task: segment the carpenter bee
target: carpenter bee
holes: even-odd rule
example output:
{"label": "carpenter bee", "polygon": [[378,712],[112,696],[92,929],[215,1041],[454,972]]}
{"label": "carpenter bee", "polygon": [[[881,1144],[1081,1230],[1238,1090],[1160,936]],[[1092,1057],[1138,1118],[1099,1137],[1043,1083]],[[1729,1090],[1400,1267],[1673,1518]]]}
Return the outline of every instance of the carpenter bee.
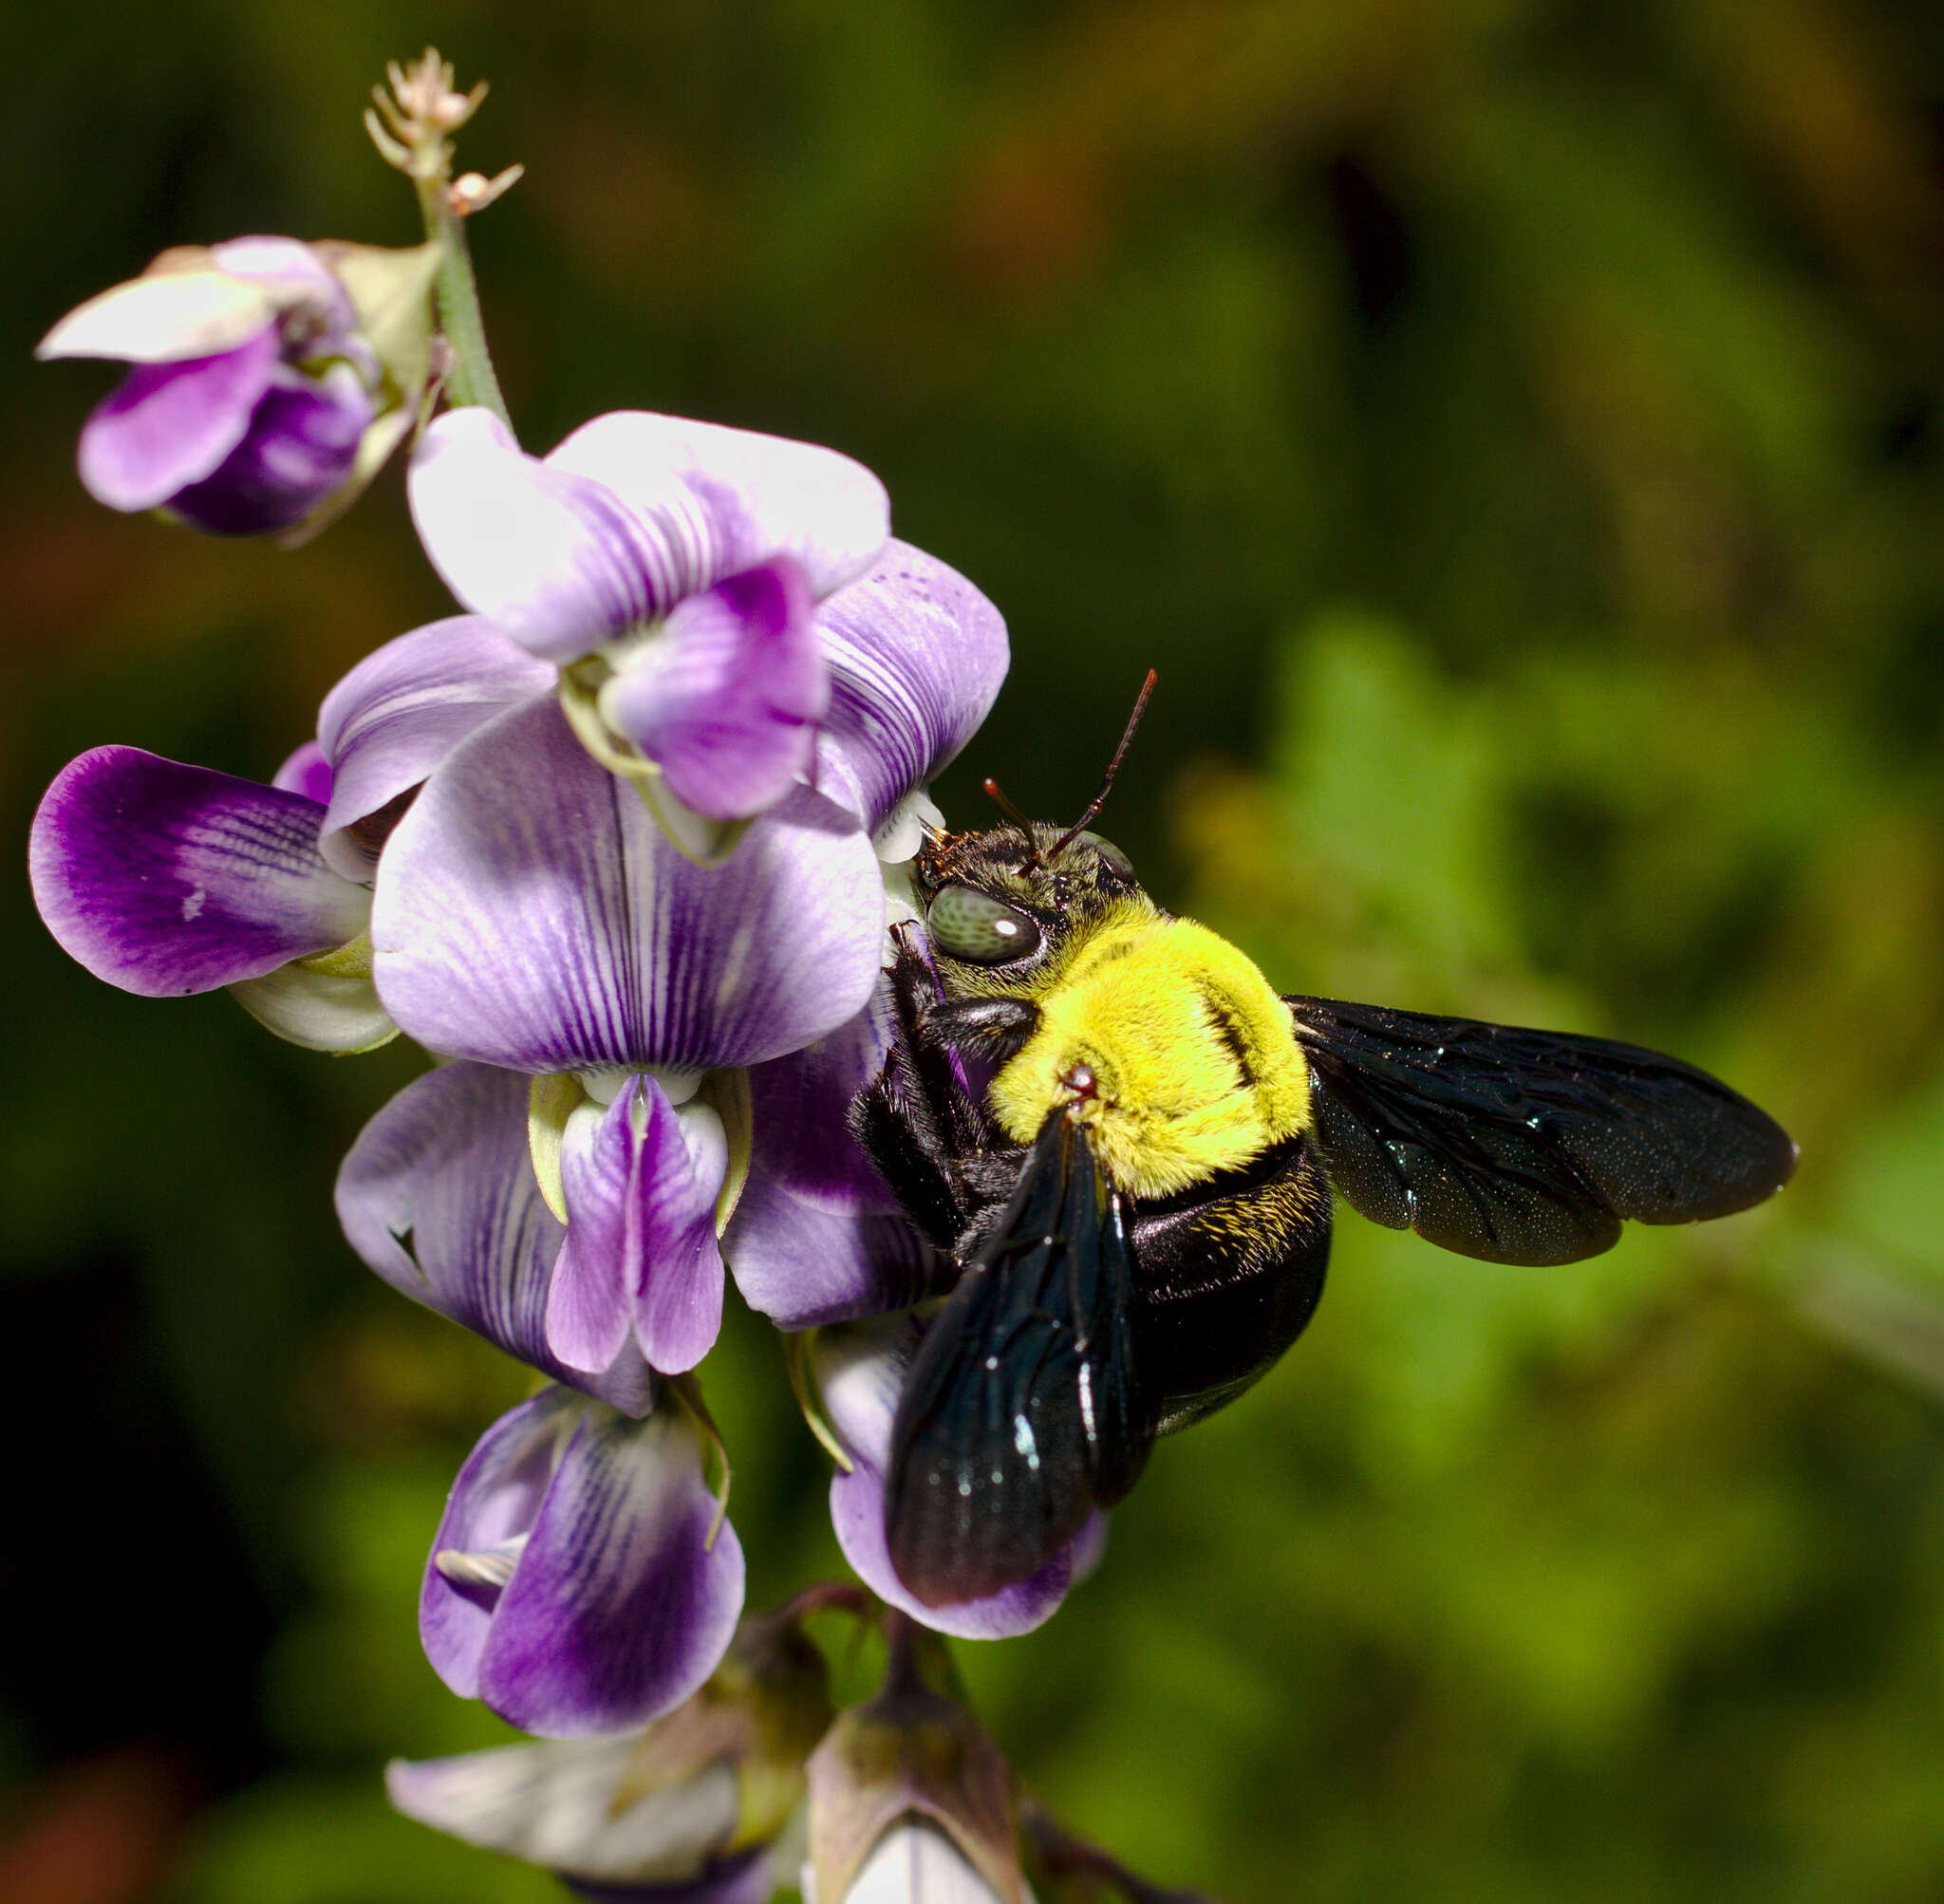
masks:
{"label": "carpenter bee", "polygon": [[1514,1264],[1563,1264],[1610,1248],[1624,1218],[1654,1223],[1696,1222],[1745,1209],[1776,1192],[1793,1172],[1797,1147],[1767,1114],[1709,1074],[1666,1055],[1617,1042],[1277,993],[1244,954],[1208,929],[1157,906],[1120,850],[1090,831],[1153,683],[1151,673],[1099,794],[1071,829],[1029,822],[926,839],[913,866],[925,943],[907,930],[889,972],[897,1030],[882,1072],[851,1104],[851,1129],[922,1234],[957,1267],[957,1279],[915,1353],[894,1424],[885,1510],[890,1559],[909,1590],[931,1606],[977,1598],[1027,1577],[1138,1479],[1155,1438],[1227,1404],[1275,1363],[1309,1322],[1324,1285],[1334,1190],[1362,1215],[1468,1257]]}

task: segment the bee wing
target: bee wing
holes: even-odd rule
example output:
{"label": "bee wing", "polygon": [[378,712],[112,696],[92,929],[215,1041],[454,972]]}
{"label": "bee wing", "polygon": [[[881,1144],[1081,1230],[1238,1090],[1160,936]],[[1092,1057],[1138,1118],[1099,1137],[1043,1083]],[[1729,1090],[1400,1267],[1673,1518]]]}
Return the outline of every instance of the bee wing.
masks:
{"label": "bee wing", "polygon": [[1314,1082],[1315,1140],[1331,1183],[1360,1214],[1393,1228],[1410,1227],[1442,1247],[1489,1260],[1529,1264],[1563,1263],[1604,1251],[1617,1239],[1622,1217],[1652,1223],[1690,1223],[1743,1210],[1774,1193],[1793,1173],[1797,1147],[1767,1114],[1709,1074],[1658,1053],[1606,1040],[1299,997],[1286,999]]}
{"label": "bee wing", "polygon": [[888,1545],[898,1576],[927,1605],[979,1598],[1030,1577],[1077,1533],[1091,1511],[1122,1499],[1139,1476],[1154,1438],[1154,1416],[1136,1369],[1131,1336],[1132,1260],[1121,1201],[1107,1188],[1083,1132],[1056,1110],[1042,1125],[1007,1208],[929,1328],[912,1362],[894,1424],[887,1501]]}

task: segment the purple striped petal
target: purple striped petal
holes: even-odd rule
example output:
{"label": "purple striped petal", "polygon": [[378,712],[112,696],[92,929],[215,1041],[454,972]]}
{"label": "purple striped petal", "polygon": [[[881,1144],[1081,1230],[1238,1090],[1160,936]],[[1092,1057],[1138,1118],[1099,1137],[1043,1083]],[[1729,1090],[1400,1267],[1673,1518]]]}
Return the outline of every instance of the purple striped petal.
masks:
{"label": "purple striped petal", "polygon": [[324,809],[305,796],[122,746],[95,748],[65,768],[45,795],[32,826],[29,863],[36,902],[53,936],[84,967],[120,988],[152,998],[196,993],[268,973],[287,961],[343,944],[364,929],[370,896],[328,868],[316,846]]}
{"label": "purple striped petal", "polygon": [[652,1367],[672,1374],[691,1369],[708,1353],[720,1328],[724,1273],[715,1233],[715,1209],[727,1167],[727,1146],[720,1116],[700,1102],[676,1111],[657,1081],[636,1073],[602,1113],[587,1106],[568,1121],[560,1167],[570,1222],[546,1316],[549,1338],[555,1352],[574,1366],[606,1367],[631,1334]]}
{"label": "purple striped petal", "polygon": [[986,1597],[942,1608],[927,1607],[909,1593],[891,1566],[885,1538],[885,1472],[897,1406],[911,1354],[924,1331],[914,1316],[883,1318],[818,1335],[814,1356],[818,1385],[828,1419],[854,1464],[850,1472],[834,1475],[830,1495],[833,1527],[847,1560],[874,1594],[936,1631],[969,1638],[1007,1638],[1035,1629],[1056,1612],[1072,1581],[1074,1543],[1063,1549],[1028,1579]]}
{"label": "purple striped petal", "polygon": [[414,458],[409,486],[414,518],[427,554],[460,602],[494,620],[530,653],[562,663],[664,616],[685,597],[779,554],[795,558],[818,596],[864,569],[888,534],[888,511],[882,485],[852,460],[813,446],[645,413],[621,413],[594,420],[543,461],[521,453],[508,430],[483,409],[450,412],[428,429]]}
{"label": "purple striped petal", "polygon": [[546,1737],[608,1731],[642,1723],[682,1703],[708,1678],[729,1645],[743,1599],[744,1564],[734,1531],[724,1521],[709,1544],[719,1508],[703,1479],[700,1440],[692,1423],[679,1411],[660,1411],[640,1423],[588,1404],[532,1521],[530,1537],[494,1609],[477,1665],[480,1697],[508,1722]]}
{"label": "purple striped petal", "polygon": [[96,408],[82,431],[78,461],[83,483],[98,501],[121,511],[154,509],[216,470],[241,442],[279,360],[278,327],[272,322],[237,348],[196,360],[137,364],[121,385]]}
{"label": "purple striped petal", "polygon": [[694,812],[720,821],[749,817],[772,806],[814,761],[817,726],[830,705],[830,683],[814,625],[807,579],[794,561],[781,559],[742,572],[678,606],[661,631],[600,693],[603,719],[660,767],[670,792]]}
{"label": "purple striped petal", "polygon": [[990,709],[1007,670],[1008,645],[1004,622],[990,601],[955,570],[913,547],[893,540],[867,576],[824,602],[816,617],[832,676],[832,700],[818,746],[816,785],[855,812],[873,832],[904,797],[923,786],[958,753]]}
{"label": "purple striped petal", "polygon": [[681,545],[681,535],[635,517],[603,485],[551,467],[519,451],[508,428],[483,408],[461,408],[436,420],[421,439],[408,476],[413,519],[429,559],[462,605],[492,619],[529,653],[562,664],[661,614],[695,586],[696,577],[663,539]]}
{"label": "purple striped petal", "polygon": [[385,834],[397,816],[393,809],[467,736],[508,708],[552,691],[554,669],[532,657],[483,618],[458,615],[397,637],[353,667],[327,695],[319,714],[319,738],[335,773],[320,847],[327,860],[348,878],[369,880]]}
{"label": "purple striped petal", "polygon": [[678,547],[689,523],[706,522],[707,536],[688,543],[690,578],[667,602],[778,555],[792,557],[806,574],[813,596],[819,600],[867,570],[889,536],[889,501],[880,479],[856,460],[826,447],[739,429],[649,412],[616,412],[595,419],[564,440],[547,459],[551,467],[595,479],[626,507],[648,520],[681,525],[670,540]]}
{"label": "purple striped petal", "polygon": [[482,1335],[514,1356],[634,1416],[645,1414],[653,1397],[653,1380],[633,1345],[621,1342],[600,1362],[570,1368],[550,1345],[547,1328],[549,1290],[564,1232],[543,1202],[528,1155],[528,1078],[481,1065],[458,1062],[437,1070],[406,1086],[364,1127],[340,1169],[336,1192],[337,1212],[350,1244],[370,1267],[401,1292]]}
{"label": "purple striped petal", "polygon": [[570,1390],[552,1386],[503,1416],[485,1431],[457,1476],[436,1535],[421,1587],[420,1616],[421,1642],[431,1665],[452,1690],[463,1697],[480,1697],[480,1663],[503,1588],[453,1579],[439,1565],[440,1556],[485,1554],[531,1534],[564,1446],[578,1427],[585,1403]]}
{"label": "purple striped petal", "polygon": [[534,1073],[652,1065],[695,1072],[772,1058],[834,1028],[861,1009],[878,975],[883,913],[882,880],[868,840],[832,804],[801,787],[752,827],[727,866],[710,870],[688,863],[667,842],[632,790],[589,757],[551,700],[514,709],[465,740],[429,780],[387,844],[373,909],[374,975],[387,1008],[409,1035],[434,1050]]}
{"label": "purple striped petal", "polygon": [[852,1099],[883,1070],[894,1030],[888,977],[881,974],[864,1009],[813,1042],[749,1071],[755,1153],[776,1181],[827,1207],[891,1212],[900,1206],[850,1134],[846,1121]]}
{"label": "purple striped petal", "polygon": [[799,1052],[751,1069],[753,1151],[750,1175],[723,1241],[743,1299],[791,1331],[907,1307],[929,1292],[941,1267],[849,1132],[845,1118],[851,1099],[881,1069],[891,1035],[886,986],[881,982],[865,1013]]}

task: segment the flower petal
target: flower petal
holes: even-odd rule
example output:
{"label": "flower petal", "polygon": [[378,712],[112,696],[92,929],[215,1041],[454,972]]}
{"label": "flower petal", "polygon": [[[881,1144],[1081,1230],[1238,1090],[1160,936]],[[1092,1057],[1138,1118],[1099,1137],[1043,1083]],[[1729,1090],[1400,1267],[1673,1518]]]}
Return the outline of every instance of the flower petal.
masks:
{"label": "flower petal", "polygon": [[678,1410],[659,1410],[642,1423],[590,1408],[561,1459],[512,1579],[498,1599],[479,1667],[480,1694],[495,1712],[521,1728],[550,1737],[612,1730],[651,1719],[692,1694],[712,1672],[728,1646],[742,1604],[745,1565],[733,1529],[718,1521],[717,1503],[703,1481],[700,1440],[692,1423]]}
{"label": "flower petal", "polygon": [[65,768],[45,795],[32,827],[29,861],[36,902],[53,936],[83,966],[120,988],[152,998],[196,993],[263,975],[290,960],[328,949],[356,937],[365,924],[370,896],[326,867],[315,845],[324,810],[304,796],[122,746],[95,748]]}
{"label": "flower petal", "polygon": [[620,1347],[592,1372],[568,1367],[549,1346],[546,1325],[549,1286],[563,1233],[542,1200],[528,1156],[528,1078],[477,1064],[457,1063],[437,1069],[405,1087],[365,1126],[346,1159],[337,1179],[336,1204],[348,1241],[368,1265],[402,1293],[477,1333],[516,1357],[630,1415],[645,1414],[654,1394],[653,1380],[637,1351]]}
{"label": "flower petal", "polygon": [[521,453],[507,427],[482,407],[450,411],[429,426],[414,456],[408,480],[413,519],[428,557],[461,603],[493,620],[529,653],[562,664],[661,615],[701,583],[714,578],[691,568],[685,543],[707,531],[699,523],[673,525],[643,519],[600,484]]}
{"label": "flower petal", "polygon": [[568,1122],[560,1163],[570,1222],[548,1306],[547,1328],[553,1351],[574,1366],[605,1367],[631,1333],[652,1367],[673,1374],[693,1368],[712,1347],[720,1327],[723,1272],[713,1219],[727,1166],[727,1145],[720,1116],[706,1105],[694,1101],[678,1112],[655,1080],[636,1074],[602,1113],[584,1106]]}
{"label": "flower petal", "polygon": [[845,1121],[851,1100],[883,1065],[890,1035],[887,987],[881,981],[865,1012],[821,1040],[750,1071],[754,1140],[750,1177],[724,1239],[725,1251],[744,1300],[791,1331],[905,1308],[929,1293],[941,1267],[853,1139]]}
{"label": "flower petal", "polygon": [[385,830],[386,809],[422,782],[460,740],[506,709],[551,691],[555,670],[529,655],[483,618],[458,615],[402,634],[359,663],[327,693],[319,714],[319,741],[328,757],[334,776],[320,847],[325,858],[347,878],[369,880]]}
{"label": "flower petal", "polygon": [[440,1554],[480,1552],[530,1532],[546,1495],[564,1439],[574,1432],[587,1403],[570,1390],[553,1386],[504,1415],[485,1431],[457,1476],[432,1546],[421,1586],[420,1619],[421,1642],[431,1665],[452,1690],[463,1697],[479,1697],[481,1661],[495,1608],[504,1589],[457,1581],[438,1565]]}
{"label": "flower petal", "polygon": [[354,1055],[377,1048],[398,1036],[398,1029],[383,1007],[368,973],[316,971],[308,961],[294,961],[260,977],[233,983],[228,989],[240,1005],[274,1035],[302,1048],[340,1055]]}
{"label": "flower petal", "polygon": [[758,1152],[722,1245],[742,1298],[783,1329],[792,1331],[903,1309],[935,1292],[943,1266],[903,1215],[832,1209],[794,1191],[766,1171]]}
{"label": "flower petal", "polygon": [[234,349],[199,359],[135,366],[121,385],[98,405],[81,433],[78,461],[83,483],[98,501],[123,512],[155,508],[215,471],[243,439],[257,403],[269,386],[280,352],[277,329],[272,324]]}
{"label": "flower petal", "polygon": [[404,1814],[470,1842],[575,1876],[614,1884],[676,1884],[695,1878],[734,1835],[739,1822],[740,1803],[736,1770],[720,1760],[693,1777],[645,1793],[619,1809],[613,1802],[642,1741],[640,1729],[604,1735],[519,1745],[416,1764],[394,1760],[384,1778],[392,1803]]}
{"label": "flower petal", "polygon": [[872,1851],[841,1904],[1001,1904],[1000,1895],[983,1878],[942,1828],[911,1813],[887,1832]]}
{"label": "flower petal", "polygon": [[727,866],[710,870],[686,862],[665,840],[636,795],[584,753],[553,701],[517,707],[464,741],[426,784],[387,844],[372,914],[377,984],[388,1009],[409,1035],[435,1050],[535,1073],[650,1064],[695,1071],[752,1063],[793,1050],[860,1010],[877,978],[883,901],[880,876],[867,838],[833,806],[801,787],[753,827]]}
{"label": "flower petal", "polygon": [[274,327],[275,301],[263,285],[245,281],[219,268],[150,273],[103,291],[64,317],[36,347],[38,359],[103,358],[137,363],[173,363],[228,353]]}
{"label": "flower petal", "polygon": [[1008,645],[1004,622],[991,602],[951,568],[909,545],[893,540],[865,578],[850,584],[823,604],[816,617],[832,676],[832,700],[818,746],[817,785],[876,830],[905,796],[925,784],[963,745],[990,709],[1007,670]]}
{"label": "flower petal", "polygon": [[172,493],[167,505],[174,515],[212,534],[248,535],[268,532],[294,525],[350,477],[364,435],[375,414],[374,404],[356,369],[341,361],[317,377],[281,364],[251,415],[243,437],[212,474]]}
{"label": "flower petal", "polygon": [[302,309],[312,318],[317,333],[311,349],[338,345],[357,323],[357,310],[344,283],[311,245],[284,235],[264,234],[225,241],[211,248],[210,257],[221,271],[263,289],[281,312]]}
{"label": "flower petal", "polygon": [[757,1154],[773,1178],[830,1209],[896,1212],[900,1205],[849,1131],[847,1117],[853,1099],[884,1068],[894,1030],[888,976],[881,973],[862,1012],[799,1049],[750,1070],[752,1129]]}
{"label": "flower petal", "polygon": [[564,440],[547,458],[550,468],[596,479],[635,513],[670,525],[669,547],[681,550],[686,594],[778,554],[792,557],[802,568],[818,600],[867,570],[889,535],[889,504],[883,483],[860,462],[829,448],[750,431],[649,412],[616,412],[595,419]]}
{"label": "flower petal", "polygon": [[812,615],[812,602],[803,570],[787,557],[744,571],[676,607],[661,633],[601,690],[599,705],[606,721],[660,767],[670,791],[690,809],[713,819],[751,817],[775,803],[813,762],[817,726],[829,706],[830,685]]}
{"label": "flower petal", "polygon": [[1065,1547],[1028,1579],[986,1597],[940,1608],[926,1606],[908,1592],[890,1564],[885,1532],[885,1476],[893,1423],[910,1356],[924,1331],[914,1316],[888,1316],[819,1335],[815,1349],[817,1383],[829,1420],[853,1461],[852,1470],[834,1475],[830,1497],[833,1526],[847,1560],[874,1594],[936,1631],[969,1638],[1006,1638],[1033,1630],[1052,1615],[1064,1597],[1073,1575],[1073,1546]]}
{"label": "flower petal", "polygon": [[298,793],[321,806],[327,806],[331,795],[333,770],[329,759],[316,741],[306,740],[293,750],[277,771],[271,784],[278,789]]}

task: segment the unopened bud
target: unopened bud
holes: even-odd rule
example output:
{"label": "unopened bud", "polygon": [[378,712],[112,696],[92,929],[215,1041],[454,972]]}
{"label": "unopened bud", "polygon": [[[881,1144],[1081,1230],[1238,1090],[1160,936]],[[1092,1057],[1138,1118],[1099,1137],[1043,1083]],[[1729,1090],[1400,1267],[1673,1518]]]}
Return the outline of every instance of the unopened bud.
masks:
{"label": "unopened bud", "polygon": [[491,179],[477,172],[468,172],[453,181],[447,191],[448,203],[455,215],[461,217],[473,215],[493,204],[524,175],[524,166],[516,163],[505,168]]}
{"label": "unopened bud", "polygon": [[1013,1776],[1001,1753],[969,1712],[927,1687],[897,1648],[885,1688],[871,1700],[840,1715],[810,1761],[810,1860],[805,1888],[821,1904],[866,1904],[866,1899],[921,1899],[939,1904],[1023,1904]]}

